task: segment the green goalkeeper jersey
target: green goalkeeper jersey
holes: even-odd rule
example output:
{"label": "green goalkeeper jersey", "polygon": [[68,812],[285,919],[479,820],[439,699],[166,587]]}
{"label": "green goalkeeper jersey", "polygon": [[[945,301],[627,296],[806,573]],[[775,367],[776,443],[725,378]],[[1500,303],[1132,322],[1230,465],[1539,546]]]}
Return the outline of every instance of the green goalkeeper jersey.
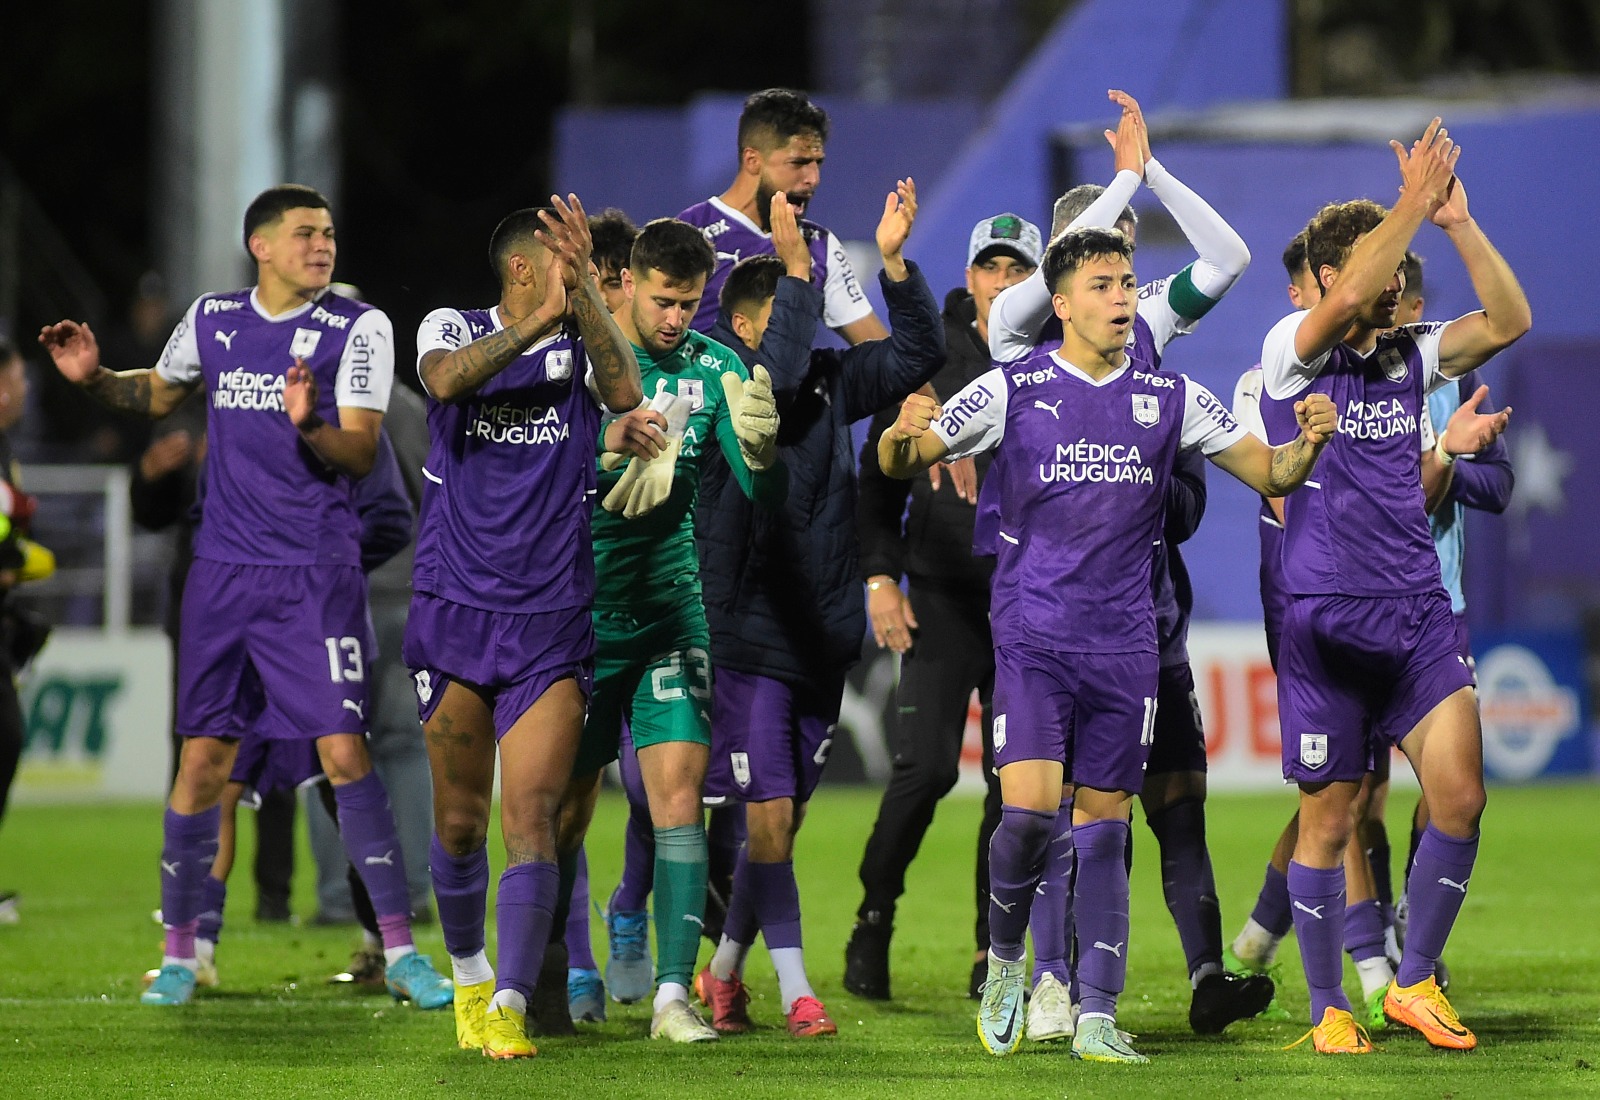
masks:
{"label": "green goalkeeper jersey", "polygon": [[741,488],[752,500],[770,508],[782,504],[788,480],[780,463],[759,474],[748,470],[740,451],[720,376],[730,371],[747,380],[750,375],[734,351],[692,329],[674,350],[656,359],[634,344],[644,394],[649,401],[663,384],[692,404],[668,499],[645,515],[630,520],[599,506],[622,475],[627,463],[612,471],[599,470],[592,530],[597,576],[596,609],[632,609],[636,619],[641,608],[669,608],[689,598],[700,600],[698,556],[694,540],[694,517],[702,462],[710,458],[710,448],[719,447]]}

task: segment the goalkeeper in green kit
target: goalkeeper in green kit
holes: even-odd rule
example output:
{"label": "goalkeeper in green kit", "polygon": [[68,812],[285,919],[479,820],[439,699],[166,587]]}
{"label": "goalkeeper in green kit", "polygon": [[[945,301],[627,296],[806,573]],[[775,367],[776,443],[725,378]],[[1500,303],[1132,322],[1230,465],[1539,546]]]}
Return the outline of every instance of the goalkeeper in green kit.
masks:
{"label": "goalkeeper in green kit", "polygon": [[697,227],[664,217],[641,229],[622,277],[627,300],[614,316],[637,353],[647,405],[625,416],[624,435],[648,437],[652,460],[602,451],[593,533],[597,579],[594,618],[596,640],[594,688],[562,827],[562,852],[575,852],[593,809],[601,769],[617,757],[623,720],[627,720],[638,756],[654,828],[657,981],[650,1036],[681,1042],[713,1041],[718,1037],[688,1003],[706,891],[707,851],[700,798],[709,759],[711,668],[693,525],[702,456],[719,446],[745,494],[760,506],[778,507],[786,496],[787,474],[777,460],[778,417],[766,369],[756,366],[753,379],[733,351],[688,327],[716,261],[714,251]]}

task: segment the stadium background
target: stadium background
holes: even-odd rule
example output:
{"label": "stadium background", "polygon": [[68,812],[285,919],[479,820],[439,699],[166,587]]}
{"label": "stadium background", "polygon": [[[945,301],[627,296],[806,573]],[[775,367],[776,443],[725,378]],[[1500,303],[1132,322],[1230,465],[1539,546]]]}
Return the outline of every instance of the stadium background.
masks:
{"label": "stadium background", "polygon": [[[146,437],[65,390],[29,340],[43,321],[86,317],[119,349],[143,355],[199,289],[248,281],[235,223],[248,196],[283,177],[316,184],[335,198],[342,245],[339,273],[392,314],[400,341],[397,375],[414,386],[408,335],[428,307],[492,296],[481,245],[499,214],[559,189],[646,220],[722,190],[732,172],[734,123],[745,91],[779,83],[809,88],[833,115],[827,167],[811,215],[853,243],[858,270],[871,272],[874,213],[897,175],[917,177],[923,205],[910,248],[938,291],[957,284],[970,225],[1006,208],[1040,222],[1060,188],[1107,177],[1105,85],[1115,82],[1142,99],[1157,155],[1236,226],[1255,252],[1251,271],[1172,362],[1222,393],[1257,356],[1261,334],[1287,309],[1276,253],[1321,201],[1357,195],[1393,197],[1392,136],[1407,137],[1439,111],[1463,145],[1473,208],[1526,284],[1536,314],[1535,332],[1485,371],[1497,399],[1516,408],[1510,439],[1519,484],[1505,517],[1468,516],[1471,621],[1484,663],[1489,768],[1505,780],[1590,772],[1595,761],[1589,685],[1600,628],[1600,487],[1581,470],[1596,449],[1572,403],[1600,351],[1600,314],[1567,304],[1600,243],[1592,149],[1600,147],[1600,17],[1589,4],[1431,1],[1396,28],[1389,5],[1366,0],[1334,6],[1298,0],[925,0],[753,5],[713,0],[486,3],[157,0],[8,8],[3,37],[39,48],[8,50],[0,152],[0,323],[29,354],[35,406],[18,431],[18,452],[43,503],[36,533],[62,560],[59,576],[27,593],[59,626],[26,687],[30,742],[18,795],[24,801],[162,792],[168,656],[159,630],[168,542],[128,525],[125,475]],[[1194,651],[1219,788],[1276,785],[1276,703],[1259,635],[1253,499],[1229,478],[1213,477],[1207,522],[1186,549],[1198,597]],[[881,778],[894,664],[873,652],[856,672],[830,783]],[[1441,235],[1424,231],[1430,317],[1469,308],[1471,288]],[[1190,257],[1178,229],[1142,194],[1139,270],[1147,277],[1177,269]]]}

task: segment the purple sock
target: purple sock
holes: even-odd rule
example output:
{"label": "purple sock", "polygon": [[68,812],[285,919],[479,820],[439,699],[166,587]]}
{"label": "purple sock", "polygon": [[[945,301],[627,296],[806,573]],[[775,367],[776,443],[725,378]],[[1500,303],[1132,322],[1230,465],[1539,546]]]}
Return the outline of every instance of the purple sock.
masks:
{"label": "purple sock", "polygon": [[1056,811],[1035,811],[1004,804],[1000,823],[991,839],[990,852],[990,947],[995,957],[1010,961],[1023,958],[1022,940],[1027,929],[1035,892],[1044,869],[1057,816]]}
{"label": "purple sock", "polygon": [[624,834],[624,862],[621,878],[610,899],[609,908],[610,912],[635,912],[645,910],[653,887],[655,852],[653,825],[648,808],[631,804]]}
{"label": "purple sock", "polygon": [[1251,919],[1272,934],[1279,937],[1287,936],[1293,926],[1288,880],[1285,874],[1269,863],[1265,876]]}
{"label": "purple sock", "polygon": [[1419,842],[1408,885],[1409,914],[1404,952],[1396,982],[1403,987],[1413,985],[1434,975],[1437,963],[1461,907],[1476,860],[1479,838],[1459,839],[1443,833],[1429,823]]}
{"label": "purple sock", "polygon": [[411,934],[408,913],[382,915],[377,917],[380,939],[385,950],[403,947],[414,947],[414,942]]}
{"label": "purple sock", "polygon": [[1351,1007],[1342,985],[1343,960],[1342,955],[1345,909],[1345,874],[1342,866],[1326,869],[1315,869],[1291,861],[1287,877],[1295,933],[1298,940],[1310,995],[1312,1024],[1319,1025],[1328,1006],[1348,1011]]}
{"label": "purple sock", "polygon": [[1355,963],[1385,956],[1385,927],[1382,903],[1374,899],[1349,904],[1345,910],[1343,937],[1343,949]]}
{"label": "purple sock", "polygon": [[1072,799],[1064,799],[1059,806],[1043,870],[1033,898],[1029,920],[1029,930],[1033,941],[1034,961],[1032,980],[1035,985],[1048,972],[1065,985],[1070,983],[1069,955],[1072,927],[1071,895],[1075,856],[1072,839]]}
{"label": "purple sock", "polygon": [[712,809],[707,826],[708,861],[708,881],[712,887],[725,894],[732,891],[730,884],[741,852],[747,838],[746,817],[743,803]]}
{"label": "purple sock", "polygon": [[752,880],[752,866],[748,859],[748,848],[741,848],[736,858],[733,879],[733,884],[723,928],[724,937],[736,943],[746,946],[753,944],[759,929]]}
{"label": "purple sock", "polygon": [[777,863],[748,863],[748,877],[755,913],[767,950],[802,947],[800,900],[792,861]]}
{"label": "purple sock", "polygon": [[410,904],[403,859],[386,791],[376,770],[359,780],[334,787],[339,830],[348,857],[367,889],[374,911],[379,918],[398,915],[409,918]]}
{"label": "purple sock", "polygon": [[552,862],[529,862],[507,868],[500,877],[496,905],[498,960],[497,990],[514,990],[530,1001],[550,935],[560,878],[558,866]]}
{"label": "purple sock", "polygon": [[1080,949],[1076,974],[1080,989],[1081,1012],[1115,1016],[1117,999],[1125,986],[1129,922],[1129,886],[1124,854],[1130,828],[1126,821],[1101,820],[1074,827],[1074,842],[1077,866],[1074,905],[1074,916]]}
{"label": "purple sock", "polygon": [[196,930],[196,937],[215,943],[219,942],[223,925],[226,894],[226,883],[208,874],[202,885],[202,902]]}
{"label": "purple sock", "polygon": [[568,951],[569,969],[594,970],[598,969],[593,952],[590,931],[590,892],[586,849],[580,846],[575,861],[575,872],[569,912],[564,934],[564,940]]}
{"label": "purple sock", "polygon": [[181,814],[169,808],[165,812],[163,825],[164,841],[160,858],[162,911],[166,929],[164,953],[172,958],[195,958],[194,942],[204,896],[204,885],[218,851],[221,813],[219,806],[192,815]]}
{"label": "purple sock", "polygon": [[1167,907],[1175,923],[1186,958],[1188,973],[1191,977],[1204,965],[1210,964],[1220,968],[1222,961],[1222,932],[1220,911],[1211,861],[1207,845],[1204,803],[1198,799],[1183,799],[1148,817],[1148,823],[1158,842],[1163,892]]}
{"label": "purple sock", "polygon": [[463,857],[451,856],[435,834],[430,844],[430,868],[440,926],[447,952],[457,958],[469,957],[484,949],[489,865],[486,844]]}

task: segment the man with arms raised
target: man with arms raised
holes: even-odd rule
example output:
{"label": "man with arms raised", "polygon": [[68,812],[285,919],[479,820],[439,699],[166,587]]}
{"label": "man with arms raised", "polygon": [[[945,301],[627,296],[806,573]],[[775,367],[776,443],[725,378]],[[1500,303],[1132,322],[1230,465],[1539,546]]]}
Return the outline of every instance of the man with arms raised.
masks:
{"label": "man with arms raised", "polygon": [[1130,800],[1141,786],[1155,718],[1159,666],[1151,572],[1175,458],[1181,449],[1196,448],[1250,486],[1279,496],[1303,483],[1336,423],[1330,402],[1317,396],[1298,405],[1301,437],[1273,450],[1243,430],[1213,394],[1183,376],[1140,370],[1125,349],[1138,301],[1129,240],[1118,230],[1080,229],[1056,239],[1042,264],[1063,329],[1063,346],[990,371],[951,399],[946,409],[920,394],[907,399],[898,421],[879,440],[879,460],[889,476],[907,477],[942,459],[1000,449],[985,483],[996,489],[998,550],[991,609],[996,661],[994,744],[1002,791],[1002,820],[991,841],[990,973],[978,1019],[979,1038],[993,1054],[1009,1054],[1021,1038],[1025,967],[1021,942],[1055,825],[1064,782],[1076,784],[1072,837],[1077,863],[1074,903],[1082,1010],[1072,1047],[1076,1058],[1115,1062],[1145,1061],[1115,1030],[1115,1006],[1125,980],[1128,939],[1128,881],[1125,860]]}

